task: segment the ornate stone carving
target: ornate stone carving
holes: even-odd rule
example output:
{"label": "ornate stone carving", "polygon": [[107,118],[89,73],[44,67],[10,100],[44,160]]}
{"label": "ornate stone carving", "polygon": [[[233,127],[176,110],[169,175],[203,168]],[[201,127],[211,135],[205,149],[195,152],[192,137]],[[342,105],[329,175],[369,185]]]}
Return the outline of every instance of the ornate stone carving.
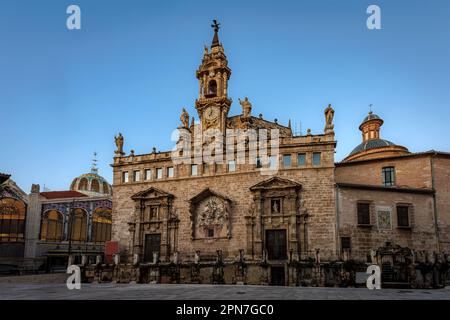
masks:
{"label": "ornate stone carving", "polygon": [[227,223],[229,218],[228,213],[227,207],[223,200],[217,197],[213,196],[206,199],[201,202],[198,208],[197,227],[204,228],[210,227],[214,227],[220,229]]}
{"label": "ornate stone carving", "polygon": [[231,224],[230,220],[231,200],[226,197],[207,188],[190,200],[191,205],[190,207],[191,217],[192,239],[213,238],[218,238],[231,237]]}

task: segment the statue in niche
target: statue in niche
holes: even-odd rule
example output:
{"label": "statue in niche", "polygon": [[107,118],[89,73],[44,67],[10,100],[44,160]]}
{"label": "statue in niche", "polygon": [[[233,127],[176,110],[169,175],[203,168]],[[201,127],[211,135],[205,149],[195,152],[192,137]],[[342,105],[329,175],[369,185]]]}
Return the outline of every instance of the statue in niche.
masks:
{"label": "statue in niche", "polygon": [[124,139],[121,133],[119,133],[118,136],[115,136],[115,142],[117,149],[115,152],[115,153],[117,156],[121,156],[125,154],[123,151]]}
{"label": "statue in niche", "polygon": [[183,128],[188,128],[189,126],[189,115],[185,108],[182,109],[182,113],[180,117],[180,118],[182,125]]}
{"label": "statue in niche", "polygon": [[272,213],[278,214],[279,212],[280,214],[280,200],[272,200],[272,209],[271,207]]}
{"label": "statue in niche", "polygon": [[326,123],[325,130],[332,130],[334,127],[333,122],[334,114],[334,110],[331,106],[331,104],[329,104],[327,108],[326,108],[324,112],[325,116]]}
{"label": "statue in niche", "polygon": [[248,97],[245,97],[243,101],[239,99],[238,99],[240,104],[242,107],[242,115],[244,118],[248,118],[250,116],[252,107],[252,104],[249,102]]}

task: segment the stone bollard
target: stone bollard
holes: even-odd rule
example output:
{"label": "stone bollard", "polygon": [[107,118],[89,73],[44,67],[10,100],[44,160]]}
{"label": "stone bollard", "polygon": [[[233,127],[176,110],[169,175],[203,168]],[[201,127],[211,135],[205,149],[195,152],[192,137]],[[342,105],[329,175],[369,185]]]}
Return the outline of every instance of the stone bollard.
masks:
{"label": "stone bollard", "polygon": [[86,255],[82,255],[81,260],[81,264],[82,266],[86,266],[87,264],[87,257]]}
{"label": "stone bollard", "polygon": [[114,265],[117,266],[119,265],[120,261],[120,254],[115,254],[113,258]]}
{"label": "stone bollard", "polygon": [[73,265],[74,261],[74,259],[73,255],[69,255],[68,258],[68,266]]}

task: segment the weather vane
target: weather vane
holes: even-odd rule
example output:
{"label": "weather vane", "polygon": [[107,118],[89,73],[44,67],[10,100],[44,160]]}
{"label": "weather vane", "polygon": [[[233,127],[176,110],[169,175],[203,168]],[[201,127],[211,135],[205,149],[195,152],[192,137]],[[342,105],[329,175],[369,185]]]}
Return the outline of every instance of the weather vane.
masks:
{"label": "weather vane", "polygon": [[216,33],[219,31],[220,27],[220,23],[217,22],[217,20],[213,20],[213,25],[212,23],[211,27],[214,28],[214,32],[216,32]]}
{"label": "weather vane", "polygon": [[372,113],[372,104],[369,104],[369,112]]}

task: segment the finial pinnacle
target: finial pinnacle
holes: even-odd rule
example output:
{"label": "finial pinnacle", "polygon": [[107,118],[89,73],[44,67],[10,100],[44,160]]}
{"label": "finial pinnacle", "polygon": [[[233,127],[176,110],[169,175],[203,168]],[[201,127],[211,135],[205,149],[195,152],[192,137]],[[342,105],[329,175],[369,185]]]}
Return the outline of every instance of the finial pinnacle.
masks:
{"label": "finial pinnacle", "polygon": [[374,105],[370,104],[369,105],[369,114],[370,114],[374,113],[372,111],[372,106]]}
{"label": "finial pinnacle", "polygon": [[97,174],[98,172],[97,162],[98,162],[97,158],[97,154],[94,150],[93,156],[91,169],[91,173]]}

